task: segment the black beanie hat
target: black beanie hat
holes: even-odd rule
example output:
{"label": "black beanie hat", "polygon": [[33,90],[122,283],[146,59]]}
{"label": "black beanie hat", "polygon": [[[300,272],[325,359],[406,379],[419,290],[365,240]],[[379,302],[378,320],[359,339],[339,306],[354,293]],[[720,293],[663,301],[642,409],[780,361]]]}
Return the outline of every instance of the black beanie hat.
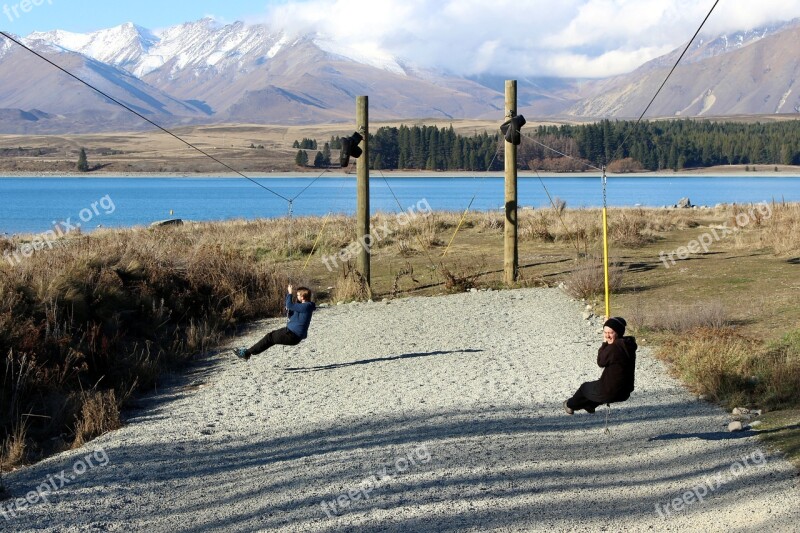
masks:
{"label": "black beanie hat", "polygon": [[611,317],[604,323],[604,327],[608,327],[615,331],[619,337],[623,337],[625,332],[626,326],[627,324],[624,318],[620,317]]}

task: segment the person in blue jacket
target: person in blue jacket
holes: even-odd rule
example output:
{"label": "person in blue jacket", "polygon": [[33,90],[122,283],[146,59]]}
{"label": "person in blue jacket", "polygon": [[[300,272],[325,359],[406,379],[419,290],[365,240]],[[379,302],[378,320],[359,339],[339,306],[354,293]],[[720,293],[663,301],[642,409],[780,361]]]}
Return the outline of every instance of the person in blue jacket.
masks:
{"label": "person in blue jacket", "polygon": [[311,300],[311,291],[305,287],[298,287],[297,292],[297,303],[293,303],[293,285],[288,285],[285,306],[289,314],[289,321],[286,327],[270,332],[250,348],[240,347],[233,350],[234,354],[241,359],[249,360],[252,355],[260,354],[275,345],[286,345],[293,346],[298,344],[307,337],[312,315],[317,306]]}

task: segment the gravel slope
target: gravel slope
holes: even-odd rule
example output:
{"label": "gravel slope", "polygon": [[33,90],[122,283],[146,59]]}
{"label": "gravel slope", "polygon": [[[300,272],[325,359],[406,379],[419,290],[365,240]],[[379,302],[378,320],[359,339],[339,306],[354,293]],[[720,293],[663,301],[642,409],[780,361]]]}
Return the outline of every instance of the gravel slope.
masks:
{"label": "gravel slope", "polygon": [[[356,304],[323,309],[315,315],[309,340],[294,348],[277,347],[245,364],[224,353],[207,358],[167,389],[144,400],[125,428],[94,441],[86,449],[66,453],[6,477],[6,483],[19,497],[65,472],[76,478],[7,521],[0,514],[0,529],[23,531],[142,531],[155,532],[226,531],[627,531],[800,531],[798,473],[784,459],[761,450],[753,434],[726,432],[728,415],[684,391],[646,349],[640,349],[636,390],[630,401],[613,406],[610,435],[604,434],[605,406],[594,415],[566,416],[560,405],[582,381],[599,376],[595,361],[600,335],[580,317],[582,308],[556,289],[534,289],[399,300],[390,303]],[[240,342],[252,343],[279,321],[259,323]],[[74,470],[92,450],[95,468]]]}

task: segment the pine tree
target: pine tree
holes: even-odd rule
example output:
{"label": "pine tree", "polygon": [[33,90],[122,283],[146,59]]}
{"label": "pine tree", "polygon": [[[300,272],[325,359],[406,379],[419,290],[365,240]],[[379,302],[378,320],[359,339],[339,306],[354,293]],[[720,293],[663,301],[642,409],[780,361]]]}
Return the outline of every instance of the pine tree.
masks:
{"label": "pine tree", "polygon": [[86,153],[84,148],[81,148],[77,165],[78,172],[89,172],[89,166]]}
{"label": "pine tree", "polygon": [[327,167],[331,165],[331,150],[330,143],[326,142],[325,141],[322,152],[323,158],[323,165]]}
{"label": "pine tree", "polygon": [[304,167],[308,165],[309,158],[307,152],[304,150],[299,150],[297,154],[295,159],[295,163],[299,166]]}

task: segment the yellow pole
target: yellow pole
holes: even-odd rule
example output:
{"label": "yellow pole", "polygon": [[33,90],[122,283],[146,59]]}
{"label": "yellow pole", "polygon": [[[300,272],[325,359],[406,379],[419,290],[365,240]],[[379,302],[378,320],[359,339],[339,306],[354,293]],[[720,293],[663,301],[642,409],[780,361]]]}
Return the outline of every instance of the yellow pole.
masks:
{"label": "yellow pole", "polygon": [[605,311],[606,319],[610,318],[611,314],[610,309],[610,297],[609,274],[609,259],[608,236],[607,209],[604,205],[603,210],[603,230],[604,252],[604,270],[605,292]]}
{"label": "yellow pole", "polygon": [[602,214],[603,222],[603,240],[604,262],[605,305],[605,310],[606,320],[611,317],[610,296],[609,269],[609,255],[608,232],[607,209],[607,203],[606,190],[607,180],[605,166],[603,166],[602,173],[603,195],[603,210]]}

